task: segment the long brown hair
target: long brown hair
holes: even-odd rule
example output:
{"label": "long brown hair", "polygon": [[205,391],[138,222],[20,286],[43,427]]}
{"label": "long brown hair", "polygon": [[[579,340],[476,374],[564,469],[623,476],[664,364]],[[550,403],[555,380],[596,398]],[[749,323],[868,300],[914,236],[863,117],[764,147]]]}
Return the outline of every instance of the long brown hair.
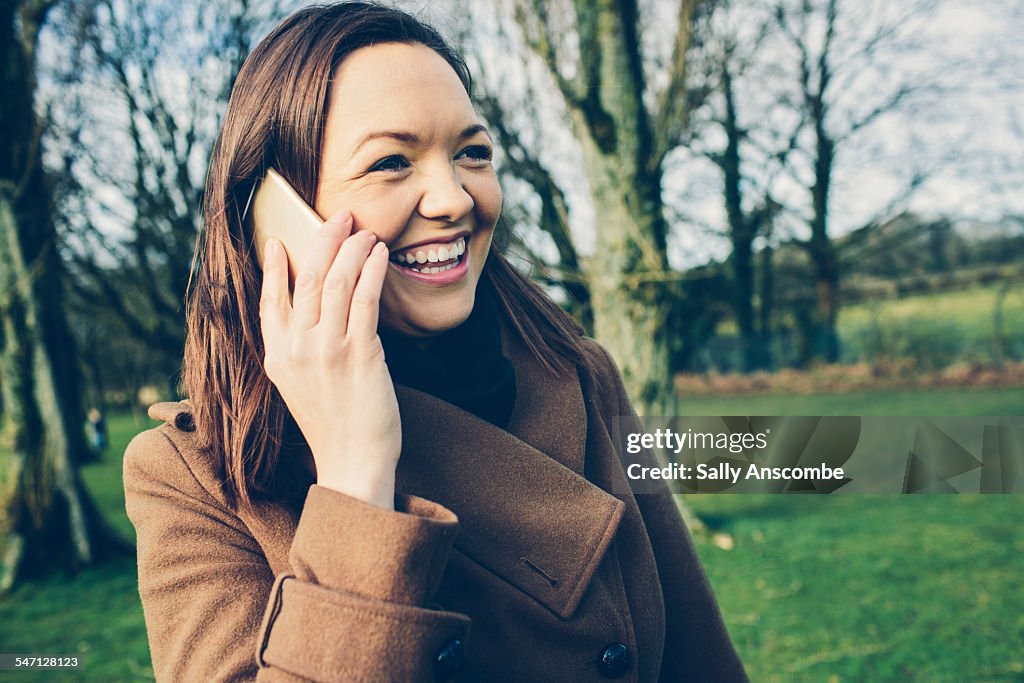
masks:
{"label": "long brown hair", "polygon": [[[404,12],[362,2],[304,8],[285,20],[253,50],[238,73],[210,164],[204,198],[205,231],[197,242],[195,276],[189,288],[183,381],[191,402],[198,445],[222,462],[225,492],[233,503],[248,506],[256,500],[284,498],[296,492],[284,468],[278,466],[283,448],[303,443],[285,404],[263,370],[264,351],[258,312],[262,273],[254,257],[252,237],[244,227],[241,215],[253,185],[267,166],[274,166],[310,205],[315,204],[322,139],[329,100],[329,82],[334,71],[347,56],[359,48],[382,43],[420,43],[440,54],[452,67],[470,95],[473,83],[465,62],[433,28]],[[512,267],[494,245],[482,274],[491,284],[507,320],[539,363],[554,375],[572,372],[583,362],[580,326],[536,286]]]}

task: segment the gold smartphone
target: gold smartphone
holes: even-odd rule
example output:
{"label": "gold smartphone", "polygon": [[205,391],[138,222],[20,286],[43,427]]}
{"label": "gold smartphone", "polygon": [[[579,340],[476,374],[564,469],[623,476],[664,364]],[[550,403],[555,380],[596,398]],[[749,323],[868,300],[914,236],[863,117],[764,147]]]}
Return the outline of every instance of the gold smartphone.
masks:
{"label": "gold smartphone", "polygon": [[324,221],[295,191],[275,169],[269,167],[264,176],[252,190],[243,215],[253,232],[257,258],[262,268],[266,241],[271,238],[279,240],[284,246],[289,262],[289,285],[291,290],[295,280],[297,267],[305,263],[311,251],[314,237]]}

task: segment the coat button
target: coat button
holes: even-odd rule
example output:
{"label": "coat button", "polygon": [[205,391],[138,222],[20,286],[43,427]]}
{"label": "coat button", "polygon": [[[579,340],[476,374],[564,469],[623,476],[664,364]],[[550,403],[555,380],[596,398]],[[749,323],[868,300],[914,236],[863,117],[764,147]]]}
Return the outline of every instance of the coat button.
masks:
{"label": "coat button", "polygon": [[623,643],[612,643],[605,647],[600,657],[598,664],[598,669],[601,675],[606,678],[611,679],[619,678],[625,674],[629,668],[630,664],[630,654],[628,649]]}
{"label": "coat button", "polygon": [[436,680],[442,682],[451,680],[457,674],[461,668],[464,654],[464,646],[461,640],[456,638],[449,641],[442,647],[437,656],[434,667],[435,676]]}

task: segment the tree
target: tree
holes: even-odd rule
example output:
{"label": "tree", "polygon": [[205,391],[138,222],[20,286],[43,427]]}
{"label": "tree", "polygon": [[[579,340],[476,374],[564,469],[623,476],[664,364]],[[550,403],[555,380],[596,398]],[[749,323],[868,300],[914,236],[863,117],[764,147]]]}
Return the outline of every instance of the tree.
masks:
{"label": "tree", "polygon": [[524,215],[523,206],[508,202],[502,214],[514,224],[509,237],[518,243],[517,252],[526,258],[533,268],[533,277],[545,284],[562,288],[567,296],[567,308],[589,333],[593,332],[593,317],[590,292],[582,267],[582,262],[571,233],[568,202],[564,193],[551,173],[522,140],[520,134],[506,120],[502,106],[493,94],[487,93],[477,97],[477,105],[504,153],[503,163],[497,169],[506,188],[517,180],[526,182],[541,201],[537,225],[541,231],[550,237],[558,254],[557,264],[553,268],[523,243],[531,217]]}
{"label": "tree", "polygon": [[51,106],[56,125],[48,142],[60,176],[59,226],[77,297],[90,307],[89,316],[116,316],[118,325],[153,358],[170,396],[177,396],[177,377],[184,341],[184,303],[196,240],[202,225],[201,206],[207,163],[235,76],[262,27],[281,14],[280,2],[239,0],[155,2],[101,0],[94,3],[88,28],[78,37],[78,59],[53,64],[54,94]]}
{"label": "tree", "polygon": [[[773,196],[774,186],[792,151],[802,127],[802,118],[766,116],[771,103],[762,101],[752,106],[749,89],[763,84],[756,67],[767,59],[762,48],[771,32],[771,21],[762,3],[721,0],[702,16],[697,32],[701,42],[694,52],[694,88],[698,92],[685,147],[688,153],[709,160],[720,174],[727,235],[732,250],[729,257],[731,302],[741,344],[741,368],[745,371],[771,367],[773,280],[771,234],[775,218],[781,208]],[[760,290],[757,283],[754,245],[759,236],[763,241],[760,263]],[[760,112],[756,118],[741,110],[745,107]]]}
{"label": "tree", "polygon": [[[859,133],[906,105],[912,96],[933,85],[936,75],[906,72],[900,79],[892,79],[889,64],[914,46],[912,39],[935,12],[932,0],[903,3],[896,9],[879,2],[857,3],[838,0],[780,0],[775,6],[776,24],[794,62],[795,87],[786,98],[805,124],[804,134],[794,139],[800,164],[791,165],[792,177],[809,195],[808,210],[801,213],[810,235],[799,242],[811,261],[815,299],[808,318],[810,355],[832,363],[839,359],[839,342],[836,329],[840,303],[840,258],[831,230],[834,171],[840,149],[849,146]],[[912,173],[904,197],[924,180],[920,173]]]}
{"label": "tree", "polygon": [[[521,0],[504,22],[529,48],[566,108],[575,139],[579,141],[590,199],[595,211],[593,256],[582,257],[570,238],[554,239],[561,258],[571,257],[565,272],[579,271],[580,298],[588,301],[594,333],[620,363],[626,385],[640,412],[648,414],[672,414],[673,402],[667,323],[676,275],[669,270],[666,245],[668,228],[661,191],[664,158],[680,141],[687,114],[686,59],[696,1],[685,0],[679,5],[666,73],[670,74],[666,84],[656,88],[645,65],[640,7],[635,2],[569,3]],[[522,144],[511,144],[511,164],[533,160],[522,174],[546,185],[553,175],[537,174],[539,155]],[[509,112],[520,105],[495,95],[490,101],[489,121],[509,121]],[[512,124],[494,126],[501,136]]]}
{"label": "tree", "polygon": [[43,123],[35,116],[36,54],[40,32],[55,1],[0,2],[0,21],[4,99],[0,111],[0,126],[5,132],[0,147],[0,337],[3,341],[0,372],[3,399],[1,461],[4,470],[3,489],[0,493],[0,534],[5,544],[0,592],[9,591],[22,571],[52,564],[76,565],[94,562],[106,554],[126,547],[103,521],[79,479],[76,465],[87,453],[83,430],[84,418],[79,401],[76,355],[62,307],[63,269],[57,251],[48,180],[42,165],[41,143]]}

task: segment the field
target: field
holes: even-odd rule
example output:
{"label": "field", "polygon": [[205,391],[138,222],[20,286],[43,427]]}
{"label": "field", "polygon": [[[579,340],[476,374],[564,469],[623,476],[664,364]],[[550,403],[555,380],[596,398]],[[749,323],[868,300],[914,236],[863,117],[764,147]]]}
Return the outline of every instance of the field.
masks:
{"label": "field", "polygon": [[761,394],[742,396],[702,396],[678,399],[676,414],[697,416],[706,415],[907,415],[1024,415],[1024,388],[985,388],[980,389],[941,389],[922,391],[878,391],[831,394],[805,394],[801,395]]}
{"label": "field", "polygon": [[[843,346],[843,361],[870,360],[880,355],[896,358],[914,358],[921,367],[940,367],[958,360],[972,360],[984,362],[1005,358],[1024,359],[1024,286],[1018,284],[1006,291],[1004,298],[1000,299],[1001,287],[996,285],[978,286],[958,291],[911,295],[901,298],[854,304],[841,309],[838,330]],[[996,332],[997,305],[1000,301],[1000,322],[998,342]]]}
{"label": "field", "polygon": [[[1018,580],[1024,569],[1024,532],[1019,528],[1024,506],[1018,496],[691,496],[688,500],[715,531],[732,534],[736,546],[728,552],[700,539],[697,544],[737,646],[753,681],[895,681],[1024,681],[1024,595]],[[18,681],[131,681],[152,679],[133,562],[123,561],[85,570],[76,576],[54,575],[25,584],[0,603],[0,653],[79,653],[85,666],[78,673],[22,672],[3,678]],[[689,399],[681,402],[681,414],[1019,414],[1024,406],[1024,388],[788,397],[764,396]],[[120,453],[138,426],[126,415],[111,420],[112,447],[104,462],[84,468],[87,483],[108,516],[128,535],[132,529],[124,515],[120,479]]]}
{"label": "field", "polygon": [[[1024,284],[1016,283],[1003,292],[1003,285],[978,285],[960,290],[918,294],[846,304],[841,308],[837,328],[840,340],[841,362],[910,361],[916,369],[934,370],[957,362],[978,363],[1024,359]],[[737,348],[737,330],[733,320],[727,319],[718,326],[716,343],[728,348]],[[793,359],[784,339],[780,336],[776,341],[775,354],[777,359]],[[735,367],[736,358],[731,358],[730,367]],[[785,322],[786,316],[782,315],[779,322]]]}

